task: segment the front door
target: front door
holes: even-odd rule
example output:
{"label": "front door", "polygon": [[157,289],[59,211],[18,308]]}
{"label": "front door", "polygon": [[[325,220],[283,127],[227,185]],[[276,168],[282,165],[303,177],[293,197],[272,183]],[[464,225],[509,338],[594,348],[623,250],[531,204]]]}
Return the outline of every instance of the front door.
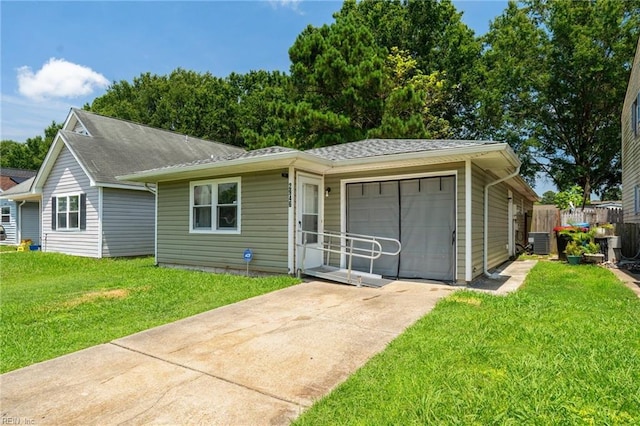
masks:
{"label": "front door", "polygon": [[322,178],[313,176],[299,174],[297,182],[297,189],[296,206],[297,216],[296,220],[297,226],[296,238],[298,249],[298,268],[303,270],[321,266],[323,263],[323,253],[321,249],[322,237],[317,233],[321,233],[323,229],[322,218]]}

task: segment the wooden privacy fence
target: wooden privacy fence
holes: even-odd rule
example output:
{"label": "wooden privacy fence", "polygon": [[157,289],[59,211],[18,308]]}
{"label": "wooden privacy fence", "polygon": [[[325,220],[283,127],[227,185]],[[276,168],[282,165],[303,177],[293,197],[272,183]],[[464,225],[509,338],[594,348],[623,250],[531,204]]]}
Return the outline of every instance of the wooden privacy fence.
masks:
{"label": "wooden privacy fence", "polygon": [[576,223],[588,223],[592,225],[598,224],[609,223],[616,224],[616,235],[621,235],[623,244],[623,253],[627,256],[631,252],[633,247],[636,247],[635,252],[630,255],[633,256],[636,254],[640,239],[637,235],[637,229],[634,235],[633,227],[617,227],[622,225],[623,217],[623,210],[620,208],[593,208],[577,209],[572,212],[568,211],[562,211],[551,205],[534,205],[533,214],[530,227],[529,232],[545,232],[549,233],[549,242],[551,252],[557,252],[557,247],[556,236],[552,229],[558,226]]}

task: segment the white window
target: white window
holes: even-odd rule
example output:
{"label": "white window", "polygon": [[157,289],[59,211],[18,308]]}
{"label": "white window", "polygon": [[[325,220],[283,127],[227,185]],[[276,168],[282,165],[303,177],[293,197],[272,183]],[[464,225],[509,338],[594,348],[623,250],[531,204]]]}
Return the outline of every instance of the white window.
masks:
{"label": "white window", "polygon": [[10,206],[4,206],[2,207],[1,208],[1,217],[0,222],[3,223],[10,223],[11,221],[11,211]]}
{"label": "white window", "polygon": [[636,185],[634,189],[634,214],[636,214],[636,215],[640,214],[640,185]]}
{"label": "white window", "polygon": [[64,196],[59,196],[52,198],[52,208],[54,215],[52,222],[52,228],[59,230],[78,230],[82,228],[81,223],[81,195],[68,195]]}
{"label": "white window", "polygon": [[240,186],[241,179],[236,178],[191,182],[190,187],[190,232],[218,233],[240,233],[240,201],[241,197]]}

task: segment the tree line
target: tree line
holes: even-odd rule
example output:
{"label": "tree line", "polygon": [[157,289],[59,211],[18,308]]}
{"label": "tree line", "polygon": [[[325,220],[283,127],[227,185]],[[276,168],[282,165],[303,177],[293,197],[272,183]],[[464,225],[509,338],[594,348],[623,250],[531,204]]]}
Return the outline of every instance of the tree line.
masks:
{"label": "tree line", "polygon": [[[179,68],[167,75],[143,73],[129,81],[114,82],[103,95],[83,107],[89,111],[252,149],[275,145],[306,149],[371,138],[488,139],[509,142],[523,162],[522,174],[531,184],[538,173],[550,177],[560,191],[577,185],[602,197],[617,193],[620,183],[620,115],[636,44],[640,35],[640,0],[619,1],[531,0],[512,2],[491,24],[487,34],[476,38],[450,0],[346,0],[335,14],[333,23],[319,27],[309,26],[300,33],[288,52],[291,62],[289,73],[260,70],[220,77]],[[59,125],[53,122],[42,137],[27,140],[22,155],[11,141],[2,141],[2,166],[19,158],[32,168],[44,154]]]}

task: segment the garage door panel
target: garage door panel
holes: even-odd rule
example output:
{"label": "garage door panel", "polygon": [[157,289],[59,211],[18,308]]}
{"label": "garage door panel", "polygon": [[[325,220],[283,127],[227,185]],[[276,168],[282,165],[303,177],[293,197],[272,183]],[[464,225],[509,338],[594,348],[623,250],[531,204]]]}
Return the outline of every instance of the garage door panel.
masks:
{"label": "garage door panel", "polygon": [[[453,236],[455,228],[455,176],[440,177],[381,182],[347,184],[347,228],[349,232],[400,239],[402,246],[401,256],[393,257],[384,256],[374,263],[374,272],[386,276],[406,278],[425,278],[451,281],[454,277],[454,249]],[[354,269],[369,271],[368,261],[354,259]]]}
{"label": "garage door panel", "polygon": [[[369,183],[348,184],[347,189],[348,205],[347,214],[348,232],[352,233],[398,239],[398,221],[399,211],[397,182],[371,182]],[[373,272],[385,276],[397,276],[398,261],[397,257],[383,256],[374,262]],[[369,272],[370,260],[361,258],[353,258],[353,269]],[[354,243],[355,247],[366,249],[370,249],[370,245],[363,243]],[[396,248],[390,248],[389,243],[383,243],[383,249],[394,250]]]}

